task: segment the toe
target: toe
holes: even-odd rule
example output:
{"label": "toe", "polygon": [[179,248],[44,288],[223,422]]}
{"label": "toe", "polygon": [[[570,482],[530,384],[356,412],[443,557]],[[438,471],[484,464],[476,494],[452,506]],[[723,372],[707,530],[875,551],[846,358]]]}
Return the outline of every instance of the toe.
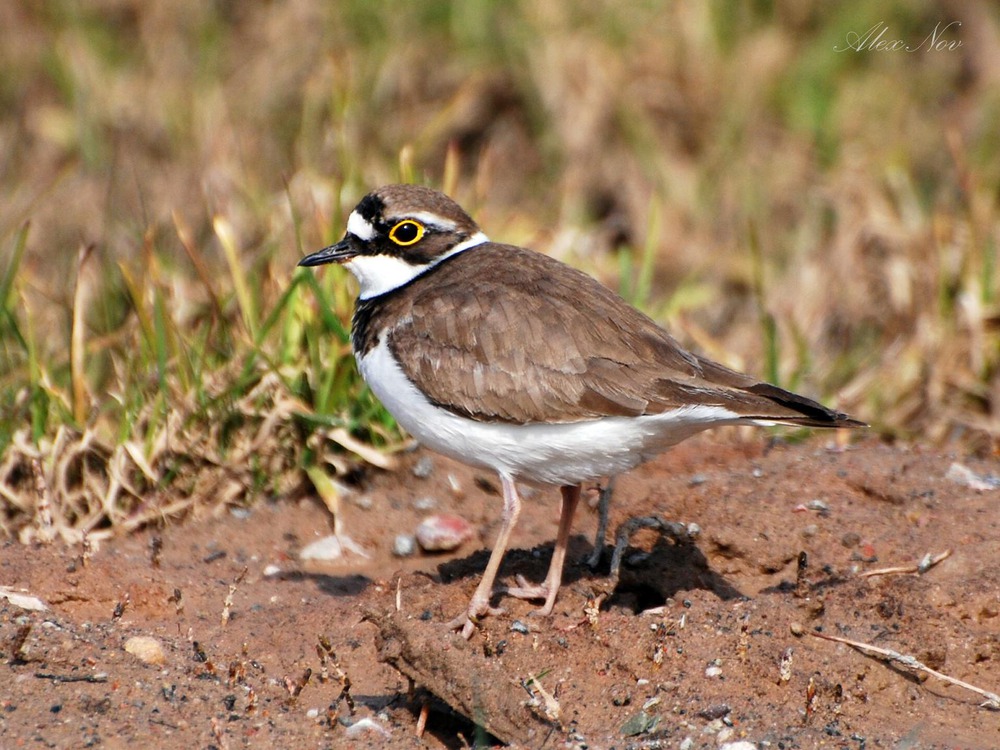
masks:
{"label": "toe", "polygon": [[516,578],[518,585],[514,587],[509,587],[505,593],[516,598],[529,600],[542,599],[547,599],[548,589],[547,584],[531,584],[522,575],[518,574]]}
{"label": "toe", "polygon": [[488,615],[493,616],[503,614],[504,610],[498,607],[491,607],[487,601],[479,601],[474,598],[470,603],[466,611],[447,623],[447,629],[460,631],[462,637],[468,640],[474,633],[480,619]]}
{"label": "toe", "polygon": [[533,616],[550,616],[554,608],[555,599],[553,597],[550,601],[547,597],[545,604],[537,609],[533,610],[530,614]]}

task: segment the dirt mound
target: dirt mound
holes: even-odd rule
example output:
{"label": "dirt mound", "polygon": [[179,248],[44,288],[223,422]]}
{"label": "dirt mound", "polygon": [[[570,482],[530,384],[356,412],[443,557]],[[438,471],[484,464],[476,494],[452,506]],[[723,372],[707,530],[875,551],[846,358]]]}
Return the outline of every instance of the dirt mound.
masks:
{"label": "dirt mound", "polygon": [[[700,527],[700,534],[685,542],[648,528],[630,537],[617,587],[610,591],[606,567],[593,573],[584,564],[596,519],[581,512],[572,543],[564,588],[551,618],[531,617],[531,604],[498,596],[507,614],[488,618],[468,643],[442,627],[466,604],[486,560],[474,542],[447,556],[393,557],[393,538],[429,512],[460,513],[481,530],[482,546],[490,545],[500,516],[493,478],[419,451],[396,474],[372,473],[343,501],[345,532],[369,552],[326,565],[299,562],[301,548],[330,532],[328,514],[317,502],[270,503],[113,540],[94,553],[5,542],[0,549],[0,585],[42,599],[49,609],[34,612],[0,597],[0,745],[66,747],[450,747],[500,740],[529,747],[712,748],[742,741],[773,748],[1000,747],[1000,713],[980,707],[985,697],[921,672],[905,661],[888,662],[821,635],[868,643],[989,691],[1000,690],[1000,489],[988,489],[999,465],[927,450],[867,443],[839,452],[818,441],[799,445],[735,444],[708,437],[691,441],[619,481],[612,504],[612,528],[632,517],[655,515]],[[555,533],[557,492],[528,490],[526,507],[499,580],[543,578]],[[952,553],[922,572],[859,575],[889,566],[916,566],[924,556]],[[419,678],[412,693],[403,672]]]}

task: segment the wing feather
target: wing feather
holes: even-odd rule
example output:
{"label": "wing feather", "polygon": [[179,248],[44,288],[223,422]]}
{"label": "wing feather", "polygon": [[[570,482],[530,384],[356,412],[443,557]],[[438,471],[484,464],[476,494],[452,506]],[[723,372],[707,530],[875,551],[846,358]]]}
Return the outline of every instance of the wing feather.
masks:
{"label": "wing feather", "polygon": [[544,255],[516,247],[488,243],[452,257],[410,284],[406,294],[392,301],[385,319],[399,321],[390,329],[388,342],[403,371],[439,406],[475,420],[518,423],[569,422],[605,417],[654,414],[691,404],[720,405],[748,418],[832,427],[849,419],[808,399],[759,381],[687,352],[659,326],[594,279]]}

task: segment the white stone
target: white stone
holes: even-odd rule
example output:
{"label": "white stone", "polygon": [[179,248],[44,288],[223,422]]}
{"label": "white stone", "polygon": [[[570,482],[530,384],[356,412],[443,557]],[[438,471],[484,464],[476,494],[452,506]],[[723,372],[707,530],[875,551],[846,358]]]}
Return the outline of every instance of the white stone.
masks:
{"label": "white stone", "polygon": [[166,656],[160,643],[157,639],[149,636],[134,636],[125,641],[123,648],[126,652],[131,654],[145,663],[151,664],[162,665],[166,663]]}

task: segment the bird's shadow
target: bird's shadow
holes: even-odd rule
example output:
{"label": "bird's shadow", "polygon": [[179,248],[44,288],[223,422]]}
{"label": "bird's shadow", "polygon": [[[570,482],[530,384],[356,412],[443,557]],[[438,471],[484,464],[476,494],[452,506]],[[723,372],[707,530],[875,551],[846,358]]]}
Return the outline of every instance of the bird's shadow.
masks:
{"label": "bird's shadow", "polygon": [[[707,590],[724,600],[746,598],[733,584],[711,569],[703,552],[693,542],[679,542],[664,533],[649,550],[623,546],[617,582],[610,572],[613,546],[607,546],[596,571],[587,566],[585,559],[593,548],[581,534],[570,539],[562,585],[563,589],[571,587],[589,594],[606,593],[604,606],[629,608],[636,612],[660,605],[684,591]],[[554,546],[551,542],[529,549],[511,549],[505,556],[498,575],[498,581],[511,579],[520,574],[531,583],[544,580]],[[463,558],[443,562],[438,567],[438,575],[443,583],[482,575],[491,551],[485,548]]]}
{"label": "bird's shadow", "polygon": [[351,597],[361,595],[372,583],[372,579],[360,574],[338,575],[298,570],[282,571],[274,577],[275,580],[284,581],[310,581],[321,591],[328,596],[339,597]]}

